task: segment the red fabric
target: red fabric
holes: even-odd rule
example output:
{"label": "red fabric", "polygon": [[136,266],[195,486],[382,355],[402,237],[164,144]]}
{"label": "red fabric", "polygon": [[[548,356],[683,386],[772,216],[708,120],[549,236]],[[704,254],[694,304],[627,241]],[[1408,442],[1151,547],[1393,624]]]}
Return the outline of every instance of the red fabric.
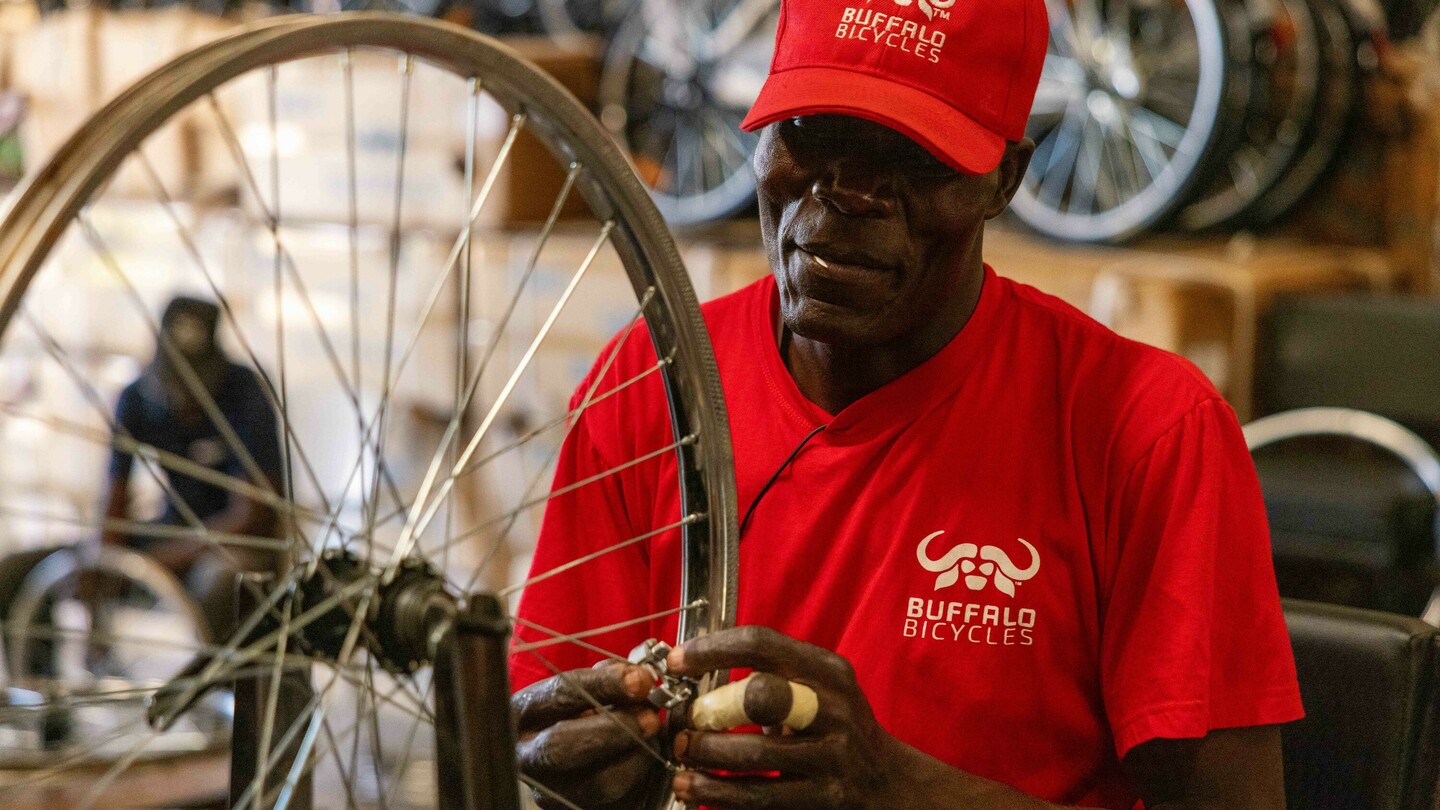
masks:
{"label": "red fabric", "polygon": [[784,0],[770,75],[742,126],[749,131],[784,118],[826,112],[859,116],[901,131],[956,168],[982,174],[996,167],[1005,141],[1023,138],[1044,61],[1049,34],[1045,0],[994,0],[984,3],[958,3],[953,0],[877,0],[825,3]]}
{"label": "red fabric", "polygon": [[[970,324],[933,359],[832,417],[802,397],[783,365],[774,339],[775,285],[769,279],[705,306],[728,402],[742,515],[770,475],[811,428],[827,423],[765,496],[741,545],[739,621],[771,626],[849,657],[883,727],[901,739],[966,771],[1004,782],[1050,801],[1127,808],[1138,800],[1118,758],[1151,737],[1199,737],[1210,729],[1289,721],[1302,715],[1291,652],[1276,593],[1259,485],[1233,413],[1198,371],[1181,359],[1118,337],[1056,299],[996,276],[988,269],[980,302]],[[527,589],[518,612],[523,618],[560,632],[611,624],[677,605],[678,534],[672,530]],[[538,571],[678,519],[674,464],[668,455],[561,496],[547,514],[535,567]],[[557,484],[577,480],[673,442],[653,377],[597,404],[578,421],[563,454]],[[514,656],[516,687],[551,674],[536,653],[565,668],[590,665],[597,654],[565,643]],[[604,392],[655,362],[647,338],[637,333],[622,349],[597,390]],[[674,616],[588,638],[619,654],[646,637],[672,634]],[[993,565],[999,551],[1016,577],[1001,581]],[[516,634],[522,644],[546,638],[522,624]]]}

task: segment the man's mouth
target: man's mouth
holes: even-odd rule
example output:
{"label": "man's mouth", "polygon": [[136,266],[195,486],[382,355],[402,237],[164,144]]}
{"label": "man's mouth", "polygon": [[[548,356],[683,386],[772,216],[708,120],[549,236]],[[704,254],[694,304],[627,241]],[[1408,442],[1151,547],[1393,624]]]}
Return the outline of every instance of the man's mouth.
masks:
{"label": "man's mouth", "polygon": [[888,268],[866,256],[854,255],[816,247],[809,248],[797,246],[798,251],[823,270],[845,272],[885,272]]}

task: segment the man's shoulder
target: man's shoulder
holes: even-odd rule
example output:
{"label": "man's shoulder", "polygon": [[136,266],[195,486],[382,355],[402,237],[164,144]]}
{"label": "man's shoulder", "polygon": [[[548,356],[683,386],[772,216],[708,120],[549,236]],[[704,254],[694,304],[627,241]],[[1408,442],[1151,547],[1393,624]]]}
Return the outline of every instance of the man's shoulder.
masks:
{"label": "man's shoulder", "polygon": [[739,339],[748,334],[753,321],[768,304],[774,284],[773,277],[766,276],[729,293],[710,300],[701,305],[702,316],[713,341]]}
{"label": "man's shoulder", "polygon": [[1213,384],[1192,362],[1176,354],[1121,335],[1064,300],[1017,281],[1001,278],[1015,301],[1015,315],[1011,320],[1013,330],[1025,332],[1026,343],[1044,341],[1054,353],[1056,362],[1092,377],[1091,382],[1110,381],[1124,389],[1166,386],[1172,394],[1184,394],[1204,399],[1218,396]]}
{"label": "man's shoulder", "polygon": [[1034,362],[1045,364],[1060,390],[1060,396],[1071,405],[1072,417],[1082,424],[1123,436],[1122,444],[1147,444],[1205,402],[1224,401],[1210,379],[1189,360],[1170,352],[1120,335],[1062,299],[1021,283],[1004,279],[1014,303],[1010,324],[1012,344],[1027,349]]}

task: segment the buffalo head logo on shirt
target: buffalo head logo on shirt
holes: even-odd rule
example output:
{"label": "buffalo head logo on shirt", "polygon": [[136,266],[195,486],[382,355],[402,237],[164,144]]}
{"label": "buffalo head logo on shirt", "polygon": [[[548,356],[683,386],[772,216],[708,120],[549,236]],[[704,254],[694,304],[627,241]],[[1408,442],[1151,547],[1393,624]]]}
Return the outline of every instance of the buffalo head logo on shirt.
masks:
{"label": "buffalo head logo on shirt", "polygon": [[1022,569],[1013,562],[1004,550],[992,545],[978,546],[972,543],[961,543],[936,560],[928,556],[927,549],[932,539],[944,534],[943,529],[926,536],[917,547],[916,555],[920,564],[925,570],[939,574],[933,589],[938,590],[957,584],[963,572],[966,586],[975,592],[984,589],[992,580],[997,589],[1012,598],[1015,594],[1015,586],[1035,576],[1040,567],[1040,558],[1035,547],[1023,539],[1016,538],[1030,553],[1031,561],[1028,567]]}

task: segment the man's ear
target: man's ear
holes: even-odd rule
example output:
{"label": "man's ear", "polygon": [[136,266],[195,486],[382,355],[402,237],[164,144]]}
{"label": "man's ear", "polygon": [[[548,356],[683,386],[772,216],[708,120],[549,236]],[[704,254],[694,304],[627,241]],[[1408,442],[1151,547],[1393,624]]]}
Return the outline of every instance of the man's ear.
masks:
{"label": "man's ear", "polygon": [[1035,143],[1026,136],[1019,141],[1008,142],[997,169],[998,174],[995,194],[986,210],[986,219],[994,218],[1004,211],[1012,199],[1025,175],[1035,150]]}

